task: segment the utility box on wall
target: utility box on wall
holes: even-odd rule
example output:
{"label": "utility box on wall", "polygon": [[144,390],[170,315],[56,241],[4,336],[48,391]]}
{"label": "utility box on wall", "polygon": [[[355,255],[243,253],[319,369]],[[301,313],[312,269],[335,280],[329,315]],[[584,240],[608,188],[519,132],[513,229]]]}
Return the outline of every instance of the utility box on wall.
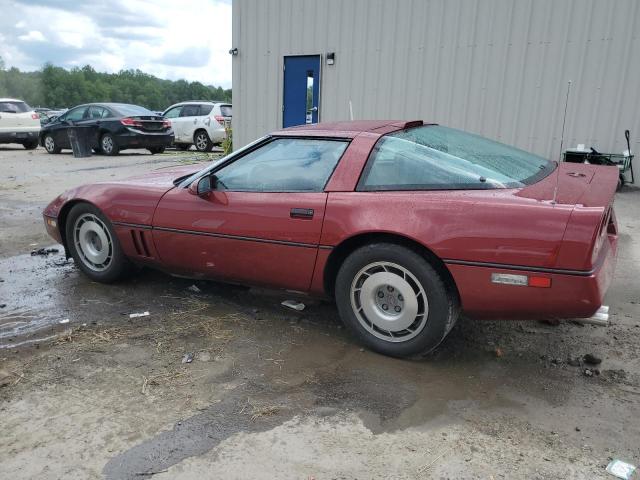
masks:
{"label": "utility box on wall", "polygon": [[[640,4],[634,0],[586,0],[578,3],[550,0],[500,0],[472,2],[461,0],[233,0],[233,55],[234,147],[239,147],[266,133],[295,123],[354,119],[421,119],[471,131],[555,159],[560,159],[560,138],[566,105],[565,148],[580,144],[595,145],[604,151],[617,152],[626,149],[623,131],[630,128],[633,138],[640,138],[640,119],[636,107],[640,102],[640,90],[636,86],[640,73]],[[312,66],[294,66],[296,56],[312,58]],[[286,68],[300,68],[295,80],[287,81]],[[567,102],[568,81],[572,84]]]}

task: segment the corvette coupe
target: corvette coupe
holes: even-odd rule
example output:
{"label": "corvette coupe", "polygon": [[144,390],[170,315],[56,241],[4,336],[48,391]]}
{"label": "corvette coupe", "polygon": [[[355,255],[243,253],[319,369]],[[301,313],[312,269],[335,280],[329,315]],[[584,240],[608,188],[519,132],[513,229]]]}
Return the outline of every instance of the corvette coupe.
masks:
{"label": "corvette coupe", "polygon": [[116,281],[139,265],[157,268],[175,275],[278,288],[334,298],[343,321],[360,341],[375,351],[394,356],[416,356],[433,350],[452,328],[462,310],[470,317],[533,319],[590,317],[599,310],[616,266],[617,226],[613,205],[618,176],[616,167],[558,163],[470,133],[420,121],[356,121],[307,125],[278,131],[202,168],[191,166],[152,172],[139,178],[81,186],[61,194],[44,211],[45,228],[90,279],[106,283]]}

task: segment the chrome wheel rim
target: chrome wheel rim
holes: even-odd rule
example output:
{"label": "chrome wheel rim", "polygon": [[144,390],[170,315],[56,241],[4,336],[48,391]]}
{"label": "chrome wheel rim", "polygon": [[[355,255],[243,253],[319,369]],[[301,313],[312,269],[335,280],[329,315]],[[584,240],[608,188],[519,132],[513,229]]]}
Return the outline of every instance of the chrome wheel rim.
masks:
{"label": "chrome wheel rim", "polygon": [[78,253],[79,257],[83,264],[92,270],[98,272],[106,270],[109,266],[113,257],[113,243],[110,232],[104,222],[95,215],[87,213],[81,215],[76,221],[74,227],[74,244]]}
{"label": "chrome wheel rim", "polygon": [[109,136],[104,136],[102,139],[102,149],[106,154],[110,153],[113,149],[113,139]]}
{"label": "chrome wheel rim", "polygon": [[206,135],[207,134],[201,133],[196,136],[196,146],[198,150],[206,150],[208,143],[208,139]]}
{"label": "chrome wheel rim", "polygon": [[407,269],[397,264],[389,262],[374,262],[361,269],[355,276],[351,285],[350,298],[352,308],[361,326],[369,333],[380,339],[395,343],[407,341],[418,335],[425,327],[428,317],[428,302],[425,290],[415,276]]}
{"label": "chrome wheel rim", "polygon": [[47,136],[45,139],[45,147],[48,152],[52,152],[55,148],[55,143],[52,137],[51,136]]}

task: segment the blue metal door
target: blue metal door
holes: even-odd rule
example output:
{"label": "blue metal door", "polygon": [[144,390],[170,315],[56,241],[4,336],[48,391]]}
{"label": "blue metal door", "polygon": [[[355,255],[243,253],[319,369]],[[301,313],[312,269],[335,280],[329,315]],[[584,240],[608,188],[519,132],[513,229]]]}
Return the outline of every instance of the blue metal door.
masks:
{"label": "blue metal door", "polygon": [[307,56],[288,56],[284,58],[283,127],[287,127],[318,122],[320,66],[320,55],[311,55]]}

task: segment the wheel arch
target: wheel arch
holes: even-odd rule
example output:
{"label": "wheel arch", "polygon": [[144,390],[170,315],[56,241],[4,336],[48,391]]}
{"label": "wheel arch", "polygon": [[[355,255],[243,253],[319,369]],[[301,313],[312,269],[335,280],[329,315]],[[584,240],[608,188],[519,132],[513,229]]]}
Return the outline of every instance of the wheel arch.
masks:
{"label": "wheel arch", "polygon": [[66,224],[68,217],[69,213],[74,206],[79,204],[84,203],[91,205],[94,207],[99,209],[99,207],[90,201],[80,198],[76,198],[68,201],[62,206],[59,212],[57,217],[57,221],[58,227],[62,241],[62,244],[65,250],[65,254],[69,259],[69,253],[66,235]]}
{"label": "wheel arch", "polygon": [[336,278],[341,265],[350,254],[357,249],[368,244],[375,243],[390,243],[405,247],[415,252],[424,258],[441,276],[445,282],[447,288],[455,297],[460,303],[460,295],[454,279],[446,265],[433,251],[423,244],[413,239],[403,235],[395,233],[383,232],[369,232],[355,235],[344,240],[332,249],[324,268],[323,283],[324,290],[327,295],[333,297]]}

